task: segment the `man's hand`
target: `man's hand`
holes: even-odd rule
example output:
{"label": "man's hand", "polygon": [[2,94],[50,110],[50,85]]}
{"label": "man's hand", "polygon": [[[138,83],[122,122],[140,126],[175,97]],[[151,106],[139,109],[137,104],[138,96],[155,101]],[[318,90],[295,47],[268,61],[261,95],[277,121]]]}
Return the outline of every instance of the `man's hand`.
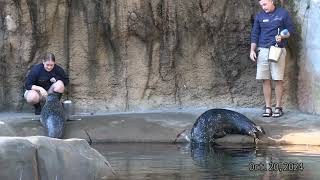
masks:
{"label": "man's hand", "polygon": [[250,59],[255,62],[256,62],[256,60],[257,56],[255,51],[253,50],[251,50],[250,53]]}
{"label": "man's hand", "polygon": [[279,43],[280,43],[282,39],[281,35],[277,35],[276,37],[275,35],[276,42]]}

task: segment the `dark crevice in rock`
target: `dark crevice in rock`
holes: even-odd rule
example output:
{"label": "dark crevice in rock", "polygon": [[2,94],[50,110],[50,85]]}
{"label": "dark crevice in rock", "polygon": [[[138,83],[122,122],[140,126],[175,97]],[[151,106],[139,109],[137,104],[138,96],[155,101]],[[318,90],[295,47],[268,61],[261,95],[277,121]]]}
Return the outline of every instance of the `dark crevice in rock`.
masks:
{"label": "dark crevice in rock", "polygon": [[212,0],[198,0],[200,10],[201,14],[206,13],[207,13],[208,9],[210,9],[213,4],[214,1]]}
{"label": "dark crevice in rock", "polygon": [[[303,59],[302,54],[303,43],[302,30],[302,26],[298,21],[296,18],[297,17],[297,13],[295,9],[294,8],[294,2],[288,1],[286,1],[285,5],[287,6],[288,4],[289,13],[290,11],[293,16],[293,21],[295,25],[295,32],[289,39],[287,49],[288,50],[287,54],[290,52],[293,63],[293,68],[296,69],[289,74],[285,75],[288,76],[290,80],[287,87],[288,91],[288,96],[292,101],[295,106],[298,106],[299,102],[298,91],[299,93],[299,73],[297,72],[301,72],[300,67],[301,59]],[[310,1],[308,0],[307,3],[306,10],[302,20],[302,24],[305,24],[304,23],[306,16],[309,11]],[[307,37],[307,28],[304,36]]]}
{"label": "dark crevice in rock", "polygon": [[149,88],[150,90],[150,80],[152,73],[152,65],[153,57],[152,59],[153,55],[153,41],[147,43],[147,49],[146,51],[148,63],[147,61],[148,74],[147,72],[147,78],[144,89],[143,90],[142,97],[143,99],[146,95],[146,92]]}
{"label": "dark crevice in rock", "polygon": [[[169,1],[163,1],[164,4],[162,5],[163,9],[162,8],[163,14],[162,12],[163,17],[162,18],[161,16],[163,29],[162,28],[161,34],[162,40],[161,38],[160,53],[160,75],[163,81],[168,81],[173,80],[174,76],[173,66],[174,60],[174,54],[177,46],[176,42],[177,42],[176,30],[177,32],[176,13],[176,8],[170,6],[175,6],[173,2]],[[175,11],[173,12],[170,11]]]}
{"label": "dark crevice in rock", "polygon": [[109,53],[108,54],[108,59],[109,63],[112,67],[113,77],[116,77],[120,75],[120,67],[121,57],[119,51],[119,47],[118,49],[116,42],[112,41],[113,30],[111,26],[110,17],[111,14],[113,9],[112,8],[112,3],[110,0],[108,1],[99,1],[98,4],[97,9],[99,16],[99,22],[101,22],[102,30],[102,36],[104,44]]}
{"label": "dark crevice in rock", "polygon": [[106,166],[107,164],[107,168],[108,166],[111,170],[114,176],[117,176],[117,174],[114,170],[110,163],[107,161],[103,162],[105,163]]}
{"label": "dark crevice in rock", "polygon": [[88,138],[88,141],[89,145],[92,145],[93,142],[90,135],[87,130],[84,130],[84,131]]}
{"label": "dark crevice in rock", "polygon": [[181,77],[180,73],[175,73],[175,85],[174,83],[175,89],[175,94],[174,92],[175,96],[175,103],[178,103],[179,108],[180,107],[182,106],[182,102],[180,92],[180,83],[179,85]]}
{"label": "dark crevice in rock", "polygon": [[[62,163],[58,166],[56,166],[55,170],[58,172],[55,175],[55,180],[60,180],[60,179],[62,180],[64,170],[67,168],[64,163]],[[65,158],[65,153],[63,151],[59,151],[58,148],[55,148],[58,150],[54,151],[56,152],[57,162],[63,162],[65,161],[64,156]],[[46,177],[48,178],[41,178],[44,179],[50,179],[50,177]],[[49,175],[51,174],[47,174],[45,175]]]}
{"label": "dark crevice in rock", "polygon": [[2,3],[0,5],[0,109],[4,109],[6,106],[5,90],[6,80],[6,57],[5,48],[6,44],[5,37],[6,31],[5,20],[5,16],[4,11],[5,5],[6,4]]}
{"label": "dark crevice in rock", "polygon": [[[119,23],[120,19],[119,14],[119,7],[120,9],[118,2],[116,1],[109,1],[110,9],[112,9],[114,10],[113,14],[115,15],[115,19],[114,26],[113,24],[114,29],[112,29],[111,33],[113,33],[115,34],[112,34],[112,38],[111,38],[115,48],[119,49],[114,52],[118,52],[119,59],[118,59],[113,60],[118,62],[115,62],[115,65],[119,65],[119,67],[120,69],[123,62],[122,61],[123,53],[125,53],[127,52],[121,49],[124,47],[121,47],[126,45],[124,43],[123,45],[122,35],[119,28],[120,27]],[[112,8],[111,4],[111,2],[115,3],[114,4],[113,8]],[[111,23],[110,21],[110,25],[111,27]]]}
{"label": "dark crevice in rock", "polygon": [[175,10],[174,14],[175,14],[174,18],[175,24],[175,30],[174,28],[175,33],[174,34],[175,38],[174,47],[171,51],[171,55],[172,63],[171,61],[172,66],[172,70],[174,75],[174,89],[175,105],[178,101],[179,108],[182,104],[180,95],[179,80],[177,77],[178,75],[177,64],[177,60],[176,56],[177,56],[178,49],[180,46],[179,29],[178,11],[177,6],[175,6]]}
{"label": "dark crevice in rock", "polygon": [[[70,46],[70,35],[71,27],[72,5],[72,0],[66,0],[65,7],[66,11],[65,15],[64,28],[64,43],[63,41],[64,48],[63,46],[64,52],[64,58],[66,62],[66,72],[69,77],[70,75],[70,52],[69,48]],[[71,94],[71,86],[67,86],[67,89],[66,94],[68,100],[69,98],[69,94]],[[60,4],[59,1],[57,6]]]}
{"label": "dark crevice in rock", "polygon": [[161,1],[161,5],[158,7],[161,7],[161,15],[160,17],[162,26],[160,32],[160,54],[159,70],[158,74],[161,79],[162,83],[168,84],[168,88],[165,92],[167,96],[172,96],[175,104],[177,102],[177,98],[176,75],[175,58],[179,42],[177,32],[178,34],[177,11],[177,6],[174,2],[170,1]]}
{"label": "dark crevice in rock", "polygon": [[[129,99],[129,91],[128,82],[128,78],[126,75],[125,80],[125,91],[126,89],[125,94],[125,103],[124,101],[125,107],[124,106],[126,112],[127,111],[129,110],[129,102],[130,104]],[[127,72],[127,68],[125,68],[126,70],[125,71]]]}
{"label": "dark crevice in rock", "polygon": [[[215,68],[216,70],[217,77],[221,80],[219,84],[216,84],[220,86],[221,84],[226,85],[226,90],[224,93],[228,93],[229,94],[231,99],[231,103],[233,103],[233,98],[231,91],[233,86],[229,79],[230,73],[229,69],[233,69],[232,65],[231,65],[227,56],[228,54],[223,46],[221,46],[225,44],[222,42],[226,39],[220,38],[225,36],[226,31],[225,24],[225,19],[228,8],[228,0],[225,0],[223,6],[222,5],[223,12],[222,10],[223,14],[219,17],[217,25],[216,23],[215,25],[215,29],[220,29],[220,31],[216,32],[212,30],[211,29],[210,25],[207,24],[207,32],[211,33],[210,34],[211,40],[209,42],[213,48],[214,46],[214,52],[211,52],[211,59],[215,62],[213,63],[216,67],[217,66],[221,68]],[[222,94],[222,93],[222,92],[217,92],[216,91],[217,95]],[[212,87],[215,88],[212,90],[218,89],[220,89],[216,87]]]}
{"label": "dark crevice in rock", "polygon": [[201,0],[199,0],[199,5],[201,13],[202,15],[205,11]]}
{"label": "dark crevice in rock", "polygon": [[[59,15],[59,8],[61,0],[57,0],[57,2],[54,9],[53,18],[54,20],[58,20],[60,18]],[[65,10],[66,12],[64,18],[65,22],[67,19],[69,14],[68,10],[69,11],[71,7],[71,4],[69,7],[69,1],[73,1],[71,0],[66,0],[65,5],[66,3]],[[50,28],[53,30],[54,28],[55,30],[57,26],[58,26],[57,21],[53,21]],[[45,22],[48,20],[46,16],[46,14],[44,14]],[[42,5],[45,7],[46,7],[46,5]],[[45,10],[46,12],[46,8],[44,8]],[[65,29],[65,24],[64,27]],[[65,38],[65,33],[64,36]]]}
{"label": "dark crevice in rock", "polygon": [[34,169],[35,173],[34,174],[36,175],[35,180],[41,180],[41,175],[40,173],[41,171],[39,163],[39,157],[38,150],[39,149],[35,148],[35,155],[34,166],[32,166],[36,169]]}
{"label": "dark crevice in rock", "polygon": [[19,27],[21,25],[22,13],[21,5],[20,0],[13,0],[15,6],[18,13],[17,16],[18,14],[18,21]]}
{"label": "dark crevice in rock", "polygon": [[[292,103],[296,106],[298,103],[298,98],[297,94],[298,90],[298,84],[299,74],[294,72],[286,76],[290,76],[290,81],[288,84],[288,89],[287,94],[288,92],[288,97],[291,99]],[[288,54],[289,53],[291,54],[291,58],[294,63],[293,64],[295,70],[296,68],[297,72],[301,71],[298,69],[300,69],[298,63],[299,60],[298,59],[299,55],[297,54],[300,52],[295,51],[296,47],[291,47],[296,45],[293,45],[289,44],[287,47],[287,49],[290,51],[286,53]],[[298,42],[300,41],[295,41]]]}
{"label": "dark crevice in rock", "polygon": [[97,57],[97,42],[98,36],[97,38],[98,26],[98,21],[97,6],[98,5],[90,1],[88,2],[87,3],[86,0],[83,1],[83,8],[85,15],[84,21],[87,26],[88,38],[88,39],[87,59],[89,66],[88,76],[89,80],[88,85],[89,85],[88,96],[90,96],[94,97],[98,90],[97,87],[97,81],[96,81],[98,73],[100,68]]}
{"label": "dark crevice in rock", "polygon": [[27,4],[29,9],[30,18],[32,26],[32,45],[28,59],[27,63],[33,62],[36,53],[38,49],[40,44],[41,32],[40,17],[39,19],[40,13],[40,4],[37,4],[35,3],[31,0],[27,0]]}
{"label": "dark crevice in rock", "polygon": [[[153,11],[151,2],[146,2],[147,4],[145,8],[147,13],[145,16],[143,24],[145,27],[149,27],[150,28],[145,30],[147,34],[146,38],[143,38],[143,42],[144,40],[146,44],[146,52],[147,68],[148,74],[147,72],[147,77],[144,89],[143,90],[142,97],[143,99],[146,95],[146,91],[151,89],[152,91],[152,88],[150,88],[150,80],[153,72],[153,68],[152,64],[153,60],[153,54],[154,42],[159,41],[160,41],[159,36],[159,32],[156,26],[156,22]],[[148,99],[151,97],[150,96],[146,98]],[[140,30],[136,29],[136,32]]]}

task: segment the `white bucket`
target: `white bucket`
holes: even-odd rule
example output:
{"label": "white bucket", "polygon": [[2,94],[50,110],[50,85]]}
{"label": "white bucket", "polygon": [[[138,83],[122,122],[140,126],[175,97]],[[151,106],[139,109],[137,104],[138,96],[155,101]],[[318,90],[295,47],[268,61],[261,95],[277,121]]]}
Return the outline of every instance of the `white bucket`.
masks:
{"label": "white bucket", "polygon": [[268,60],[269,58],[269,60],[274,62],[278,62],[279,59],[282,53],[282,48],[275,46],[271,46],[269,50]]}
{"label": "white bucket", "polygon": [[71,100],[66,100],[64,101],[63,102],[64,113],[66,118],[66,119],[70,119],[71,116],[74,115],[74,109],[73,104]]}

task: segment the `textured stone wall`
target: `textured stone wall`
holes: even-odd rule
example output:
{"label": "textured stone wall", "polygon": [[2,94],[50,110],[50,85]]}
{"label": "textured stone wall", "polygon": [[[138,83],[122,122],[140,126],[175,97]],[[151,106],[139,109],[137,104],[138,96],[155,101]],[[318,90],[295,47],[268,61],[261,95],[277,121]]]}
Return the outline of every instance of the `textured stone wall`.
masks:
{"label": "textured stone wall", "polygon": [[320,28],[320,0],[298,0],[294,2],[295,6],[295,10],[297,15],[297,20],[301,25],[299,31],[301,36],[300,43],[299,65],[298,94],[298,101],[300,109],[307,112],[320,114],[320,63],[319,59],[320,55],[320,34],[319,36]]}
{"label": "textured stone wall", "polygon": [[6,75],[5,59],[4,42],[5,30],[6,26],[5,28],[4,18],[2,18],[6,15],[2,12],[4,12],[4,8],[5,8],[4,4],[0,3],[0,17],[1,15],[0,22],[0,109],[2,109],[4,108],[5,100],[4,89],[5,91],[4,85],[5,87],[5,73]]}
{"label": "textured stone wall", "polygon": [[[256,65],[249,60],[250,34],[254,15],[260,9],[255,0],[175,0],[123,0],[119,1],[111,0],[102,1],[98,0],[45,0],[41,1],[31,0],[0,0],[1,15],[0,22],[0,69],[0,97],[3,106],[13,110],[22,110],[28,107],[22,97],[24,79],[32,64],[40,62],[40,57],[47,51],[53,52],[56,56],[57,63],[63,66],[70,76],[70,84],[64,97],[73,100],[78,111],[126,111],[171,108],[240,106],[244,107],[263,106],[264,102],[261,83],[255,80]],[[284,102],[286,107],[297,107],[297,59],[290,54],[294,49],[288,51]],[[10,28],[4,19],[10,15],[17,28]]]}

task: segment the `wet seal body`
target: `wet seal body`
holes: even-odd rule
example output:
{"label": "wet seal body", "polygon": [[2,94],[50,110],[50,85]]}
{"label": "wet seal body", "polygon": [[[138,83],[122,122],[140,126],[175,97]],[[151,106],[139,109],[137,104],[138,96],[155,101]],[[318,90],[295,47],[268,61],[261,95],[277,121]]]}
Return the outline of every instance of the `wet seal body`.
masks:
{"label": "wet seal body", "polygon": [[62,138],[64,129],[65,119],[63,107],[61,102],[60,101],[57,93],[50,93],[47,98],[45,104],[42,109],[41,114],[40,121],[42,125],[42,126],[46,128],[48,133],[48,136],[54,138]]}
{"label": "wet seal body", "polygon": [[199,116],[193,126],[191,130],[191,142],[198,143],[215,143],[215,139],[223,137],[228,134],[235,134],[248,135],[256,139],[265,134],[264,130],[260,127],[250,120],[245,116],[237,112],[225,109],[210,109]]}

